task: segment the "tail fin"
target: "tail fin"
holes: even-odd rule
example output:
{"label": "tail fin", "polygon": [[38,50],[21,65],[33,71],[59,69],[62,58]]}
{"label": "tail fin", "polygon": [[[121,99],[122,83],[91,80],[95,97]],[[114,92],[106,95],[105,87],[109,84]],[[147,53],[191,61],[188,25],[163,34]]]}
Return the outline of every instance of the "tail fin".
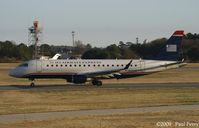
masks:
{"label": "tail fin", "polygon": [[162,60],[177,61],[181,59],[182,59],[182,39],[184,35],[184,31],[182,30],[178,30],[174,32],[172,36],[168,39],[166,43],[157,55],[155,56],[154,57],[155,60]]}

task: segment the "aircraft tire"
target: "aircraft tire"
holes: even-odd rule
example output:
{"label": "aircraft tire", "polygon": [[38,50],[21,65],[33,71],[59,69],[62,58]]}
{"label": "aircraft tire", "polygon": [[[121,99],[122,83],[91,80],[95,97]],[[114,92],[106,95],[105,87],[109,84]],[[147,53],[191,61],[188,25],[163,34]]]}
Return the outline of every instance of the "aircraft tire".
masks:
{"label": "aircraft tire", "polygon": [[102,86],[102,81],[94,80],[92,82],[93,85],[98,86]]}
{"label": "aircraft tire", "polygon": [[97,86],[102,86],[102,81],[98,81],[97,84]]}
{"label": "aircraft tire", "polygon": [[32,87],[35,87],[35,84],[33,82],[29,85]]}

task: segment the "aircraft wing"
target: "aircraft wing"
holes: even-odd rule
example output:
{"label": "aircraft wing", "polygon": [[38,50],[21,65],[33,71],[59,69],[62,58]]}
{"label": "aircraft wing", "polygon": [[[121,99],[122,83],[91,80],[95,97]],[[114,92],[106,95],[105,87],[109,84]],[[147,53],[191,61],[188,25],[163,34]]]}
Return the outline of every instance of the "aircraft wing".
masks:
{"label": "aircraft wing", "polygon": [[124,68],[120,68],[109,70],[104,70],[92,72],[88,72],[76,74],[79,75],[85,75],[89,77],[94,77],[103,75],[107,75],[111,74],[116,73],[127,70],[130,66],[132,62],[132,59]]}

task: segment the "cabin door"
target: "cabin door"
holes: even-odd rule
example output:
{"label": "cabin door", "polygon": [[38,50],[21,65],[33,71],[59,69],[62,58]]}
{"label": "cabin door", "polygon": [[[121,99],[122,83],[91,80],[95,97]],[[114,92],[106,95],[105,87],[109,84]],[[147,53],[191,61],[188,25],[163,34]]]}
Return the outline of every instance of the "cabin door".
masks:
{"label": "cabin door", "polygon": [[140,70],[144,71],[146,67],[145,66],[145,61],[144,60],[140,60],[139,64],[140,62],[139,66],[140,64]]}
{"label": "cabin door", "polygon": [[37,60],[36,63],[36,70],[37,72],[41,72],[42,70],[42,64],[41,60]]}

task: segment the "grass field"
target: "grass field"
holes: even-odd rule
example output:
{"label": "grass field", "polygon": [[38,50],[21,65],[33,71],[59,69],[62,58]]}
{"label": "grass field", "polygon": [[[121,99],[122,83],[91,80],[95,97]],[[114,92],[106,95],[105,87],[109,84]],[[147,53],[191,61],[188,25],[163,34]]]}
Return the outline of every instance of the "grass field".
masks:
{"label": "grass field", "polygon": [[[57,111],[64,111],[88,109],[118,108],[124,108],[146,106],[177,105],[175,104],[199,104],[199,88],[174,88],[138,89],[120,89],[90,88],[86,88],[83,90],[39,90],[12,90],[0,91],[0,114],[27,113]],[[199,111],[175,111],[177,112],[154,113],[127,114],[117,115],[95,116],[91,116],[72,118],[65,118],[57,120],[33,121],[25,121],[21,123],[5,124],[0,124],[0,128],[40,128],[48,127],[49,128],[115,128],[119,128],[156,127],[156,123],[160,121],[170,121],[173,123],[177,121],[181,122],[186,121],[199,123]],[[178,69],[174,69],[145,76],[121,80],[105,80],[104,83],[115,83],[119,84],[126,83],[191,83],[199,83],[199,64],[189,64],[186,66]],[[7,74],[10,68],[16,66],[16,64],[0,64],[0,85],[29,85],[29,81],[24,79],[18,79],[9,77]],[[38,80],[37,84],[65,84],[65,80]]]}
{"label": "grass field", "polygon": [[0,94],[1,99],[0,102],[0,114],[23,113],[38,112],[61,111],[91,109],[114,108],[124,108],[144,106],[159,106],[163,105],[186,104],[199,104],[199,89],[192,88],[176,89],[156,89],[152,90],[144,89],[101,89],[97,89],[75,90],[57,90],[29,91],[1,91]]}

